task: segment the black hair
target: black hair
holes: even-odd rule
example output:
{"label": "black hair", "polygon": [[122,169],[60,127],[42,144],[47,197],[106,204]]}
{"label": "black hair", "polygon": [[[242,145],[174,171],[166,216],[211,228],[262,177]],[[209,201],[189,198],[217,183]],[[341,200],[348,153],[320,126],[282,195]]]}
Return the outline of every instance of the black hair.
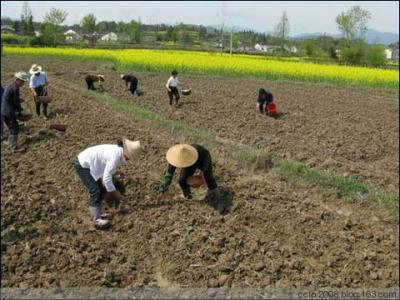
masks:
{"label": "black hair", "polygon": [[118,140],[117,145],[122,148],[123,148],[123,141],[122,140]]}
{"label": "black hair", "polygon": [[267,91],[263,88],[260,88],[259,90],[259,94],[265,94],[266,92]]}
{"label": "black hair", "polygon": [[171,74],[176,76],[178,73],[176,70],[173,70],[171,73]]}

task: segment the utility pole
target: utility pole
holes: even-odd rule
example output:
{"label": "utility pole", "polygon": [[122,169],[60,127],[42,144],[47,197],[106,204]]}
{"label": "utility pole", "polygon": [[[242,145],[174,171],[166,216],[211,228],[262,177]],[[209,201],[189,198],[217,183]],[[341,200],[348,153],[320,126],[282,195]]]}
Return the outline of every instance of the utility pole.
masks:
{"label": "utility pole", "polygon": [[231,30],[230,41],[230,57],[232,57],[232,49],[233,35],[232,31]]}

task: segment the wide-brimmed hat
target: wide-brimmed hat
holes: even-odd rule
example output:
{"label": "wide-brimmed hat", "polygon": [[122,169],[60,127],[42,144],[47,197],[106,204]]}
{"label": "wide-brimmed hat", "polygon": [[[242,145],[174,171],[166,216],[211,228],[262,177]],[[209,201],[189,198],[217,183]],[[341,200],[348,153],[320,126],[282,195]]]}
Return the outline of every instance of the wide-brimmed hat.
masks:
{"label": "wide-brimmed hat", "polygon": [[33,75],[34,74],[42,71],[42,67],[36,64],[33,64],[30,69],[29,72],[29,73]]}
{"label": "wide-brimmed hat", "polygon": [[197,161],[198,157],[198,153],[196,149],[192,146],[187,144],[179,144],[172,147],[167,151],[166,158],[168,162],[169,163],[174,166],[180,168],[184,168],[188,167],[192,165]]}
{"label": "wide-brimmed hat", "polygon": [[27,81],[29,80],[29,76],[26,72],[22,71],[18,72],[17,72],[13,75],[17,78],[23,81]]}
{"label": "wide-brimmed hat", "polygon": [[141,148],[140,141],[132,141],[125,138],[123,138],[123,147],[127,152],[127,154],[130,160],[131,160],[137,157],[139,154],[141,150]]}
{"label": "wide-brimmed hat", "polygon": [[98,74],[98,76],[103,82],[105,80],[104,75]]}

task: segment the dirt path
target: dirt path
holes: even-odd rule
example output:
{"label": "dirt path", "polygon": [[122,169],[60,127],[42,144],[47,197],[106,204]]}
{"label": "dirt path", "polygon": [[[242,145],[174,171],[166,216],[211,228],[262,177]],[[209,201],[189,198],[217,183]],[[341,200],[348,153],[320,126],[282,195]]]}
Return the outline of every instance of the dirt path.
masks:
{"label": "dirt path", "polygon": [[[69,75],[54,77],[51,91],[56,100],[49,106],[54,115],[46,123],[36,117],[28,124],[31,130],[27,153],[12,158],[7,151],[2,153],[2,282],[5,287],[98,286],[116,286],[123,287],[140,285],[206,287],[224,286],[241,287],[302,287],[306,286],[331,287],[390,287],[398,284],[398,264],[397,225],[391,212],[382,205],[350,204],[338,199],[321,195],[318,189],[285,183],[273,172],[253,174],[240,169],[222,150],[206,144],[214,157],[217,181],[223,186],[232,188],[235,194],[230,212],[223,216],[200,200],[206,190],[196,191],[195,201],[186,201],[180,197],[180,191],[174,186],[171,191],[174,196],[169,200],[160,200],[155,189],[165,166],[164,152],[175,142],[191,141],[191,137],[183,135],[177,136],[149,121],[137,120],[126,115],[112,112],[108,107],[68,89],[68,80],[78,81]],[[87,209],[88,195],[72,169],[72,163],[77,154],[87,146],[102,143],[114,143],[122,135],[141,140],[144,147],[142,157],[136,164],[123,168],[127,176],[128,191],[121,208],[112,218],[113,227],[108,231],[96,231],[89,222]],[[3,77],[8,83],[10,68],[17,68],[16,61],[5,60],[2,66]],[[68,126],[67,132],[62,134],[45,129],[49,123],[62,123]],[[67,67],[60,62],[58,69],[54,63],[45,68],[53,72]],[[240,131],[239,127],[230,127],[234,133],[227,133],[227,138]],[[28,99],[26,87],[22,93]],[[209,130],[216,130],[212,122]]]}

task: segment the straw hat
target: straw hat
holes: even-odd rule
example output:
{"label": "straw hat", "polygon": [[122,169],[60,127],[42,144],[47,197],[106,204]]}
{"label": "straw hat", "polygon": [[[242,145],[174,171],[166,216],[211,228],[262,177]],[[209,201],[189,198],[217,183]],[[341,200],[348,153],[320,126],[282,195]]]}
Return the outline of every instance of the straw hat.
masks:
{"label": "straw hat", "polygon": [[42,71],[42,67],[36,64],[33,64],[30,69],[29,72],[29,73],[33,75],[34,74]]}
{"label": "straw hat", "polygon": [[105,81],[104,75],[98,74],[98,77],[103,81]]}
{"label": "straw hat", "polygon": [[20,71],[21,72],[17,72],[13,75],[17,78],[23,81],[27,81],[29,80],[29,76],[26,72]]}
{"label": "straw hat", "polygon": [[166,158],[168,162],[169,163],[174,166],[180,168],[184,168],[188,167],[192,165],[197,161],[198,157],[198,153],[196,149],[192,146],[187,144],[179,144],[172,147],[167,151]]}
{"label": "straw hat", "polygon": [[125,138],[123,138],[123,147],[125,151],[126,149],[129,159],[131,160],[137,157],[139,154],[141,150],[141,148],[140,141],[132,141]]}

